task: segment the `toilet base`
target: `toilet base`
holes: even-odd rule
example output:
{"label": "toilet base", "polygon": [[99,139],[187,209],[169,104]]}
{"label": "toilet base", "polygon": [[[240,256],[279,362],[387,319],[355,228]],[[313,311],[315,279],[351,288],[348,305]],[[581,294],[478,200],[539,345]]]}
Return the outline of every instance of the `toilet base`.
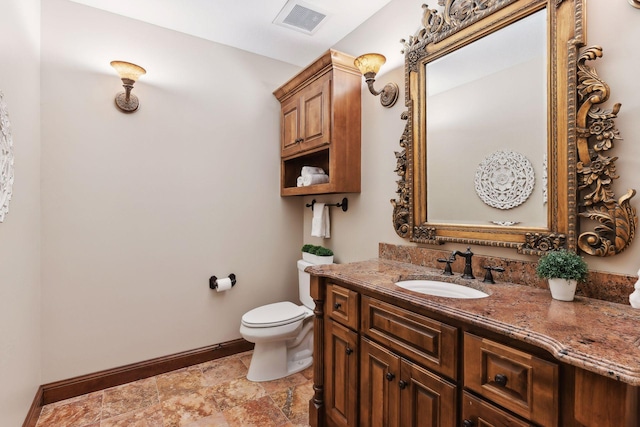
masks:
{"label": "toilet base", "polygon": [[312,365],[313,358],[311,350],[303,350],[288,357],[287,353],[288,349],[285,343],[273,342],[266,342],[264,343],[256,343],[254,349],[249,369],[246,378],[251,381],[258,382],[268,381],[282,378],[301,371]]}

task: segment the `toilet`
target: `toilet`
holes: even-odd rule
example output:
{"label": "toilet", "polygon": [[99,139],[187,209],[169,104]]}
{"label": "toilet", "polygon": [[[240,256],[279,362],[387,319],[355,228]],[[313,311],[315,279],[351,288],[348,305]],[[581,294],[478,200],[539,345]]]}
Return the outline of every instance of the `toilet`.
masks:
{"label": "toilet", "polygon": [[279,302],[258,307],[249,311],[242,316],[240,332],[244,339],[255,344],[251,361],[247,376],[248,380],[258,382],[278,379],[303,370],[312,364],[313,342],[313,312],[314,304],[310,294],[310,275],[304,272],[305,268],[313,264],[303,260],[298,260],[299,296],[302,305],[297,305],[291,302]]}

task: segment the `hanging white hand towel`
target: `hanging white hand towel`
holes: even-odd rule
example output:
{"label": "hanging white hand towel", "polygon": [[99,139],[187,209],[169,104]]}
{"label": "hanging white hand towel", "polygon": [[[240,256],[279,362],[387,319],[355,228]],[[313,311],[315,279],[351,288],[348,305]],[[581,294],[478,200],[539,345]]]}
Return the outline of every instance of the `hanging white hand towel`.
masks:
{"label": "hanging white hand towel", "polygon": [[315,203],[313,210],[312,226],[311,235],[315,237],[330,238],[330,228],[329,207],[322,203]]}

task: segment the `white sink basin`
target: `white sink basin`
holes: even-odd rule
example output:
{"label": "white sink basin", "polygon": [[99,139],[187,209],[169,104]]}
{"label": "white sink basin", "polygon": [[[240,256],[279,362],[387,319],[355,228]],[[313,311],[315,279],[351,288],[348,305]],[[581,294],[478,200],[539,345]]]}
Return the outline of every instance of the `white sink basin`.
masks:
{"label": "white sink basin", "polygon": [[429,280],[406,280],[394,283],[399,287],[416,292],[441,297],[464,299],[472,299],[489,297],[489,295],[481,291],[468,287],[451,283]]}

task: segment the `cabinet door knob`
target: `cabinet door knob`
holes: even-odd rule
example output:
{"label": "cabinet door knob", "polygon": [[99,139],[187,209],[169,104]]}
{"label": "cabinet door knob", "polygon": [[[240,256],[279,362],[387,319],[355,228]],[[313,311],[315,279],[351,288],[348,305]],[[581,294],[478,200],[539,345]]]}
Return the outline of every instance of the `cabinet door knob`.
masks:
{"label": "cabinet door knob", "polygon": [[345,351],[347,355],[349,355],[353,353],[353,349],[352,349],[349,347],[347,347]]}
{"label": "cabinet door knob", "polygon": [[388,381],[392,381],[395,377],[395,375],[393,373],[389,372],[385,376]]}
{"label": "cabinet door knob", "polygon": [[464,419],[462,425],[464,427],[474,427],[474,423],[470,420],[468,419]]}
{"label": "cabinet door knob", "polygon": [[341,303],[336,303],[338,302],[334,303],[334,309],[337,310],[341,308]]}
{"label": "cabinet door knob", "polygon": [[497,374],[494,379],[495,383],[503,387],[506,386],[507,382],[507,376],[506,376],[502,374]]}
{"label": "cabinet door knob", "polygon": [[402,390],[406,388],[408,384],[408,383],[402,380],[400,380],[398,384],[400,389]]}

